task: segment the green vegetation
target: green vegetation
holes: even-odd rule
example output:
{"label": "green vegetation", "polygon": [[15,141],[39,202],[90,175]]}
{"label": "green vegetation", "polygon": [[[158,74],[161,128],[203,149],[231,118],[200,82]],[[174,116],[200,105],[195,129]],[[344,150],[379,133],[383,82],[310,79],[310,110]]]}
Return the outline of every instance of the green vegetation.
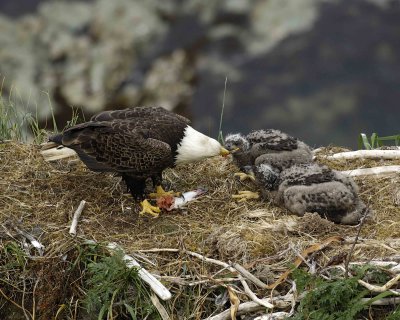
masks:
{"label": "green vegetation", "polygon": [[[22,249],[20,243],[13,241],[2,243],[0,250],[0,279],[1,283],[0,296],[0,318],[13,312],[12,318],[23,314],[30,319],[34,319],[35,315],[41,319],[50,318],[67,319],[161,319],[150,298],[150,288],[139,278],[137,268],[128,268],[125,263],[122,252],[117,251],[112,256],[104,246],[98,245],[77,244],[72,246],[64,257],[65,261],[44,257],[39,260],[32,259],[29,254]],[[60,306],[58,310],[52,308],[58,305]],[[65,298],[68,296],[73,297],[72,299]],[[53,294],[48,294],[50,289]]]}
{"label": "green vegetation", "polygon": [[[47,134],[47,122],[42,128],[39,124],[38,106],[36,104],[35,113],[28,112],[30,103],[30,101],[28,101],[24,104],[21,97],[18,97],[18,94],[16,90],[12,91],[8,94],[8,98],[4,98],[2,94],[2,87],[0,87],[0,141],[9,140],[24,142],[32,140],[34,144],[39,144],[45,141]],[[48,93],[47,92],[43,92],[47,97],[48,102],[51,112],[52,132],[59,132],[56,122],[52,102]],[[79,122],[79,108],[72,108],[71,120],[68,121],[64,129],[71,127]],[[24,109],[17,108],[17,101],[19,105],[25,106]],[[82,112],[82,116],[84,120],[84,115]]]}
{"label": "green vegetation", "polygon": [[150,299],[150,291],[142,282],[138,274],[138,269],[134,268],[127,268],[123,258],[124,254],[120,251],[111,256],[107,255],[97,255],[102,252],[101,247],[95,246],[90,246],[88,250],[82,255],[83,259],[82,262],[87,266],[87,277],[84,283],[87,290],[83,303],[89,314],[96,313],[99,320],[104,318],[111,319],[122,316],[133,319],[143,319],[150,316],[152,320],[159,318],[157,311]]}
{"label": "green vegetation", "polygon": [[372,133],[372,134],[369,139],[368,137],[365,133],[361,133],[359,136],[358,141],[358,145],[359,149],[363,148],[369,150],[384,146],[385,144],[386,143],[392,141],[392,145],[399,146],[400,144],[400,134],[398,135],[387,136],[383,137],[379,137],[377,133]]}
{"label": "green vegetation", "polygon": [[224,145],[224,140],[223,136],[222,127],[223,116],[225,104],[225,97],[226,95],[227,79],[228,81],[227,77],[225,78],[224,91],[222,105],[220,117],[219,130],[218,134],[218,138],[217,138],[219,142],[223,145]]}
{"label": "green vegetation", "polygon": [[[353,277],[347,278],[342,277],[331,280],[327,280],[319,276],[310,274],[301,270],[294,270],[293,275],[298,291],[307,293],[301,301],[295,315],[289,319],[300,320],[305,319],[314,320],[351,320],[355,319],[375,301],[394,294],[389,291],[384,292],[368,300],[361,300],[369,295],[369,291],[358,283],[358,279],[368,279],[368,281],[380,284],[383,284],[391,278],[385,272],[369,265],[352,270],[355,274]],[[396,310],[385,319],[399,319],[399,311]]]}

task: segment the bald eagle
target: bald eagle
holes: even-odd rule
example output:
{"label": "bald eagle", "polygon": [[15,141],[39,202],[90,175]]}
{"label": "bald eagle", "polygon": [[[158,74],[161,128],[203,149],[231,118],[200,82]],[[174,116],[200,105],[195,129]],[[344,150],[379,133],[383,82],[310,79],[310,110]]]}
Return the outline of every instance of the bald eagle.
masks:
{"label": "bald eagle", "polygon": [[[100,172],[113,172],[119,174],[125,182],[132,196],[138,199],[143,199],[147,179],[151,178],[159,193],[165,192],[161,189],[162,174],[163,170],[181,163],[190,162],[218,155],[226,155],[230,153],[221,146],[219,142],[197,131],[190,126],[190,121],[186,118],[166,110],[161,107],[135,107],[122,110],[104,111],[94,116],[87,122],[73,126],[62,133],[53,136],[48,140],[75,150],[80,158],[90,170]],[[146,212],[158,217],[159,208],[150,205],[149,201],[145,200],[141,202],[143,209],[141,213]]]}

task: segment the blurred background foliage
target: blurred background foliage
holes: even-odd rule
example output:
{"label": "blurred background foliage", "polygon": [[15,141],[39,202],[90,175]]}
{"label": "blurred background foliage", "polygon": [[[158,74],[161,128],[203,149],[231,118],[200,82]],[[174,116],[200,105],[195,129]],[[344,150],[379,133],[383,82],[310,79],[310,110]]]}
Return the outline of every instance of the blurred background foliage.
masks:
{"label": "blurred background foliage", "polygon": [[0,5],[0,69],[2,98],[14,101],[12,105],[38,115],[43,126],[50,119],[53,109],[60,128],[71,118],[72,108],[82,108],[86,118],[100,110],[142,105],[160,105],[190,117],[195,128],[216,137],[218,132],[225,78],[228,77],[223,124],[223,133],[263,128],[278,128],[299,137],[315,147],[329,143],[356,148],[359,132],[377,132],[381,136],[399,134],[400,68],[400,0],[394,0],[162,0],[93,0],[89,1],[1,0]]}

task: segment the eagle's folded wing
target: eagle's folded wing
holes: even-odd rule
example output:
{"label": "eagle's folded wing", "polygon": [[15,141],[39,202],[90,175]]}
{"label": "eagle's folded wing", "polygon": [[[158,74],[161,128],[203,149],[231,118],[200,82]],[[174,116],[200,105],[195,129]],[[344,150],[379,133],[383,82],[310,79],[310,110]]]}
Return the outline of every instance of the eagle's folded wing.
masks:
{"label": "eagle's folded wing", "polygon": [[160,172],[163,169],[173,163],[170,146],[166,143],[158,140],[146,137],[146,131],[132,129],[127,131],[123,122],[114,123],[106,122],[89,122],[64,133],[63,144],[75,150],[83,162],[87,165],[89,169],[96,171],[112,171],[125,172],[140,175],[147,175]]}

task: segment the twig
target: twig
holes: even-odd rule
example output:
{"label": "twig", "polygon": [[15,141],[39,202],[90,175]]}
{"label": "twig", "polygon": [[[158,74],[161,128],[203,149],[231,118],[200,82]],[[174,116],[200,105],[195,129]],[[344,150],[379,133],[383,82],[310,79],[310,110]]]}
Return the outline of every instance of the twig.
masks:
{"label": "twig", "polygon": [[246,282],[242,276],[243,275],[239,275],[238,277],[245,291],[245,292],[250,299],[256,303],[257,303],[265,307],[265,308],[272,309],[274,306],[269,302],[258,298],[255,293],[251,290]]}
{"label": "twig", "polygon": [[186,250],[182,250],[182,252],[195,257],[199,258],[199,259],[204,261],[210,263],[221,266],[227,269],[232,272],[237,273],[237,270],[230,266],[229,264],[222,261],[210,258],[208,258],[198,253],[191,251]]}
{"label": "twig", "polygon": [[400,159],[400,150],[360,150],[356,151],[342,152],[325,157],[330,160],[341,159],[356,159],[360,158],[367,159]]}
{"label": "twig", "polygon": [[276,312],[274,313],[268,314],[256,317],[254,320],[282,320],[287,319],[291,316],[289,313],[285,312]]}
{"label": "twig", "polygon": [[[205,256],[195,252],[186,250],[182,250],[182,252],[197,258],[203,261],[217,265],[218,265],[230,271],[231,272],[238,273],[238,270],[227,263],[222,261],[210,258],[205,257]],[[274,306],[270,303],[262,299],[259,299],[251,290],[243,277],[239,271],[239,277],[238,277],[244,288],[245,292],[248,296],[252,300],[266,308],[273,308]],[[158,251],[162,251],[175,252],[170,249],[162,249],[158,250],[154,249],[152,252]],[[248,274],[250,273],[242,267],[241,267],[244,272]],[[260,282],[262,281],[255,278]],[[266,286],[268,285],[262,284]]]}
{"label": "twig", "polygon": [[80,217],[86,203],[86,201],[84,200],[82,200],[79,205],[74,214],[73,217],[69,232],[72,236],[76,236],[77,230],[78,221]]}
{"label": "twig", "polygon": [[[400,274],[390,280],[384,285],[382,286],[378,286],[370,284],[362,280],[358,280],[358,283],[366,288],[372,292],[375,292],[380,293],[388,290],[394,285],[399,282],[400,278]],[[395,291],[391,290],[392,293],[396,295],[400,295],[400,293]]]}
{"label": "twig", "polygon": [[1,288],[0,287],[0,292],[4,298],[15,306],[23,311],[26,316],[26,312],[30,317],[30,318],[27,317],[28,320],[32,318],[32,314],[23,307],[14,301],[10,298],[3,292]]}
{"label": "twig", "polygon": [[363,176],[374,175],[378,176],[390,174],[400,173],[400,166],[396,165],[391,165],[393,166],[378,166],[380,167],[365,168],[359,169],[340,171],[344,174],[352,177]]}
{"label": "twig", "polygon": [[348,278],[348,273],[349,273],[348,269],[349,265],[354,249],[357,242],[363,225],[369,212],[369,210],[365,210],[365,211],[358,227],[357,233],[353,243],[348,254],[347,258],[345,262],[345,278]]}
{"label": "twig", "polygon": [[43,150],[40,152],[45,160],[46,161],[50,162],[66,158],[72,157],[77,155],[75,151],[69,148],[65,147],[61,147],[57,148],[53,148],[45,150]]}
{"label": "twig", "polygon": [[[250,302],[241,303],[237,311],[237,316],[258,311],[265,310],[265,307],[255,302],[252,301]],[[275,307],[282,308],[286,308],[291,305],[291,298],[287,296],[281,296],[275,297],[272,301],[270,298],[260,299],[264,302],[269,303],[273,303]],[[230,310],[228,309],[212,317],[206,318],[208,320],[230,320]]]}
{"label": "twig", "polygon": [[[28,316],[27,311],[25,307],[25,302],[26,284],[25,277],[23,277],[23,289],[21,301],[21,304],[24,315],[27,320],[34,319],[35,315],[35,306],[33,303],[32,313],[31,317]],[[34,299],[34,293],[33,295],[33,301]]]}
{"label": "twig", "polygon": [[171,319],[163,305],[160,302],[156,295],[154,295],[154,293],[150,295],[150,298],[153,304],[159,313],[162,319],[165,320],[169,320]]}
{"label": "twig", "polygon": [[227,77],[225,78],[224,91],[222,105],[221,113],[220,118],[219,130],[218,135],[218,141],[222,144],[224,144],[222,129],[223,114],[224,112],[225,102],[226,90],[228,78]]}
{"label": "twig", "polygon": [[[132,268],[134,267],[138,268],[138,274],[141,279],[148,284],[155,293],[163,300],[169,300],[172,296],[169,290],[159,281],[150,273],[145,269],[132,257],[128,255],[124,254],[123,261],[124,259],[128,268]],[[116,243],[109,243],[106,247],[112,251],[121,250]]]}
{"label": "twig", "polygon": [[[382,306],[391,305],[400,304],[400,297],[393,297],[391,298],[383,298],[372,302],[370,305],[377,305]],[[360,300],[364,303],[368,304],[368,303],[372,298],[363,298]]]}
{"label": "twig", "polygon": [[252,274],[244,268],[244,267],[237,263],[232,263],[233,268],[234,268],[244,277],[256,285],[264,289],[268,289],[268,285],[264,283],[259,279]]}

